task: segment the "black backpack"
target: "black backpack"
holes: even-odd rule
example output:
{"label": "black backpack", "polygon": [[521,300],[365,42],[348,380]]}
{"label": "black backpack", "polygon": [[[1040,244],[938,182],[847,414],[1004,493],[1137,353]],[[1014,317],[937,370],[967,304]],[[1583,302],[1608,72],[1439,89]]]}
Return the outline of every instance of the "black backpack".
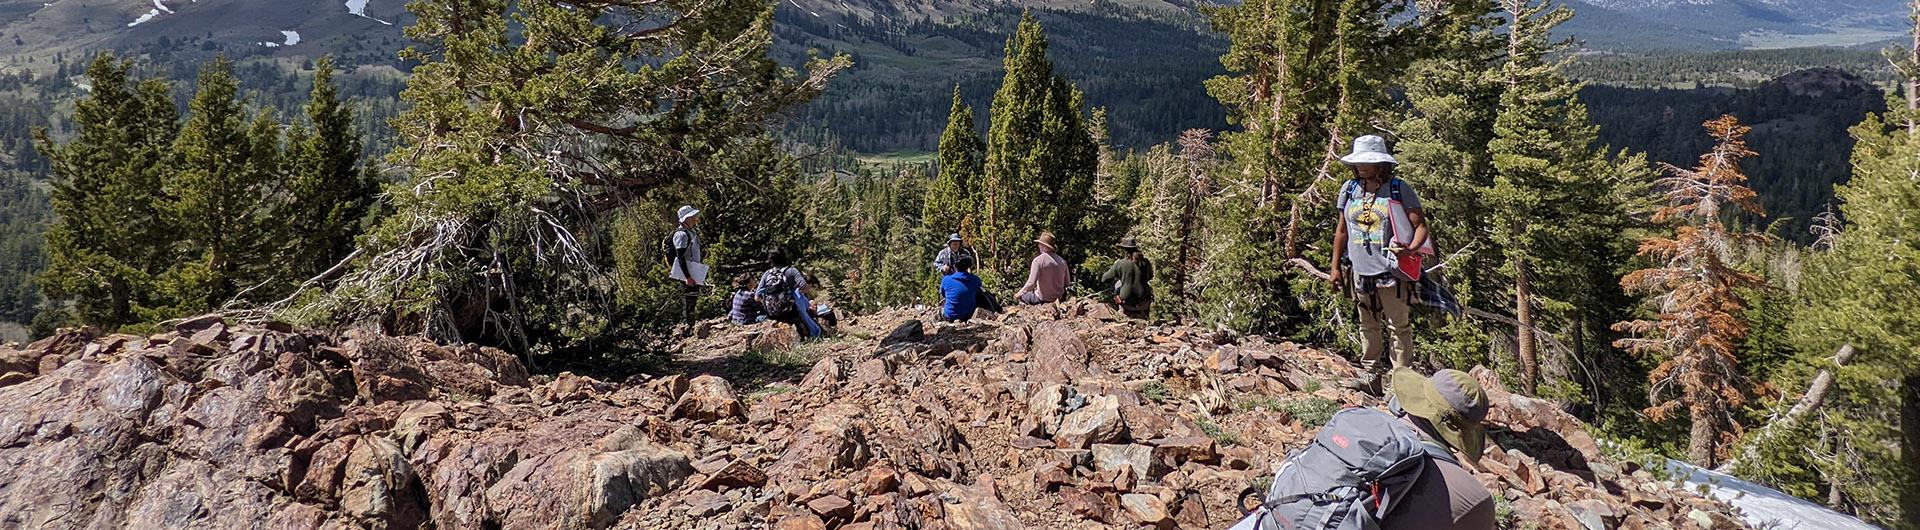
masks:
{"label": "black backpack", "polygon": [[687,232],[691,238],[697,239],[697,237],[690,231],[683,227],[678,227],[664,237],[660,244],[659,250],[662,258],[666,265],[670,270],[677,265],[675,261],[679,256],[679,249],[675,246],[674,239],[680,232]]}
{"label": "black backpack", "polygon": [[789,274],[793,269],[789,267],[770,269],[761,275],[756,291],[756,298],[769,318],[788,318],[798,313],[797,301],[793,292],[799,287],[791,279],[795,274]]}

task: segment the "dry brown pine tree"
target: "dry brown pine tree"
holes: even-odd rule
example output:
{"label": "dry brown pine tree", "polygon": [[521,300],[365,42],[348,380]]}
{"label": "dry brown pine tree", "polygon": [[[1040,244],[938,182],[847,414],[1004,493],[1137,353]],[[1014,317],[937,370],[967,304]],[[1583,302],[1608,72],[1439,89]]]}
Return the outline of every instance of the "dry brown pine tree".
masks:
{"label": "dry brown pine tree", "polygon": [[1740,428],[1730,414],[1745,402],[1735,352],[1749,328],[1741,315],[1745,306],[1738,289],[1763,284],[1762,277],[1735,269],[1726,259],[1730,249],[1765,236],[1727,228],[1723,216],[1762,212],[1755,193],[1744,185],[1747,179],[1738,166],[1741,159],[1756,154],[1746,148],[1743,137],[1749,129],[1730,115],[1705,122],[1706,131],[1719,142],[1713,150],[1701,156],[1699,168],[1691,170],[1665,165],[1668,175],[1657,183],[1665,192],[1667,204],[1656,211],[1653,221],[1674,224],[1672,237],[1651,237],[1642,241],[1638,253],[1656,265],[1627,275],[1621,281],[1626,290],[1648,294],[1659,311],[1658,319],[1621,322],[1614,327],[1633,336],[1615,343],[1631,352],[1663,359],[1649,375],[1649,401],[1658,404],[1645,410],[1655,421],[1666,421],[1684,406],[1691,420],[1689,458],[1698,465],[1713,466],[1729,442],[1736,439]]}

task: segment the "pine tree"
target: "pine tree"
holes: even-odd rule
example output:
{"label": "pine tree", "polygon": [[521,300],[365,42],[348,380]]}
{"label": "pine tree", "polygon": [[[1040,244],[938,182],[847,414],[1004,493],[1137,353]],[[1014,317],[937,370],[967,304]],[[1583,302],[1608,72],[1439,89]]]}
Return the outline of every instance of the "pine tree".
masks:
{"label": "pine tree", "polygon": [[53,169],[51,201],[56,218],[45,234],[49,264],[41,279],[49,297],[71,301],[78,322],[113,328],[138,321],[137,310],[152,302],[151,282],[166,258],[170,232],[158,205],[164,168],[163,161],[179,127],[169,87],[161,80],[136,81],[129,75],[133,64],[103,52],[95,57],[87,70],[93,89],[76,106],[73,119],[79,133],[64,145],[54,142],[46,130],[34,131],[36,149],[47,156]]}
{"label": "pine tree", "polygon": [[947,127],[941,137],[938,152],[939,174],[925,194],[924,210],[920,215],[923,225],[924,239],[942,238],[951,233],[961,233],[965,238],[977,235],[973,229],[981,220],[978,199],[985,156],[985,146],[976,129],[972,109],[961,101],[959,87],[955,86]]}
{"label": "pine tree", "polygon": [[1655,223],[1675,223],[1671,237],[1651,237],[1642,241],[1639,254],[1655,265],[1629,274],[1620,281],[1629,290],[1651,294],[1659,312],[1658,319],[1621,322],[1615,327],[1636,336],[1617,341],[1621,347],[1640,354],[1658,357],[1662,360],[1649,377],[1649,402],[1661,403],[1645,411],[1655,421],[1665,421],[1685,406],[1690,420],[1689,458],[1698,465],[1713,466],[1727,443],[1737,438],[1740,428],[1730,417],[1746,400],[1737,354],[1749,327],[1742,316],[1745,305],[1740,289],[1763,285],[1762,277],[1733,268],[1726,253],[1737,245],[1764,240],[1761,236],[1726,227],[1724,216],[1742,213],[1761,214],[1756,193],[1744,185],[1746,178],[1738,166],[1741,159],[1752,155],[1742,138],[1750,129],[1728,115],[1705,123],[1708,132],[1718,143],[1713,150],[1701,156],[1700,165],[1692,171],[1668,166],[1671,175],[1658,180],[1668,202],[1652,217]]}
{"label": "pine tree", "polygon": [[182,258],[167,271],[160,287],[173,306],[151,316],[161,318],[176,313],[215,309],[268,282],[298,281],[272,268],[272,259],[284,234],[282,221],[273,218],[269,201],[283,184],[280,125],[267,110],[248,118],[230,62],[221,57],[203,68],[198,80],[199,88],[189,106],[190,114],[173,145],[165,189],[169,199],[165,207],[169,226],[179,231],[176,248]]}
{"label": "pine tree", "polygon": [[375,203],[378,186],[360,166],[361,142],[354,129],[353,112],[340,98],[333,80],[335,62],[330,55],[316,61],[310,98],[305,107],[306,123],[295,127],[289,133],[287,202],[282,219],[291,228],[286,251],[290,274],[304,280],[329,269],[353,250],[355,237],[361,232],[362,222]]}
{"label": "pine tree", "polygon": [[1082,93],[1056,72],[1047,56],[1047,39],[1039,22],[1028,12],[1006,45],[1005,76],[992,105],[992,120],[986,143],[982,207],[986,216],[981,229],[984,268],[1010,280],[1026,265],[1020,257],[1028,254],[1033,238],[1043,231],[1053,231],[1062,245],[1061,251],[1069,263],[1079,263],[1092,243],[1084,237],[1092,228],[1083,223],[1093,200],[1094,176],[1098,163],[1098,152],[1084,123]]}
{"label": "pine tree", "polygon": [[1552,38],[1552,30],[1573,15],[1569,9],[1534,0],[1501,0],[1511,19],[1500,80],[1504,85],[1489,147],[1494,182],[1478,202],[1488,214],[1486,221],[1504,263],[1501,270],[1511,281],[1516,347],[1520,363],[1519,387],[1529,394],[1536,393],[1544,364],[1555,382],[1574,383],[1573,352],[1556,351],[1542,359],[1539,350],[1549,323],[1559,323],[1584,339],[1603,324],[1624,316],[1608,310],[1623,305],[1612,271],[1628,257],[1626,229],[1632,226],[1630,199],[1638,195],[1641,176],[1633,169],[1645,165],[1637,159],[1612,160],[1598,144],[1598,131],[1577,96],[1580,85],[1563,77],[1565,43]]}
{"label": "pine tree", "polygon": [[[728,151],[757,141],[776,115],[815,96],[849,61],[844,57],[810,60],[801,73],[771,59],[773,6],[760,1],[728,0],[708,4],[591,2],[581,3],[421,0],[408,6],[419,20],[405,31],[418,44],[402,55],[416,62],[402,97],[409,110],[392,121],[401,146],[388,159],[411,179],[388,196],[394,211],[363,240],[365,255],[312,308],[323,316],[352,320],[388,313],[422,325],[417,331],[439,338],[524,346],[541,337],[586,337],[595,332],[572,322],[607,317],[605,259],[583,242],[595,241],[604,214],[642,205],[671,211],[652,200],[700,197],[686,188],[707,188],[727,173],[707,169]],[[720,211],[709,209],[709,222],[719,221]],[[739,257],[715,252],[712,261]],[[782,227],[800,231],[798,219]]]}
{"label": "pine tree", "polygon": [[1137,217],[1132,232],[1140,238],[1143,250],[1155,264],[1154,288],[1160,295],[1156,297],[1154,312],[1159,315],[1183,318],[1191,315],[1196,294],[1190,288],[1192,276],[1202,267],[1202,245],[1207,236],[1201,214],[1205,198],[1213,194],[1213,174],[1219,164],[1211,143],[1212,132],[1199,129],[1191,129],[1183,133],[1177,142],[1179,153],[1175,154],[1171,145],[1156,146],[1144,154],[1131,157],[1120,166],[1139,165],[1139,187],[1132,208]]}

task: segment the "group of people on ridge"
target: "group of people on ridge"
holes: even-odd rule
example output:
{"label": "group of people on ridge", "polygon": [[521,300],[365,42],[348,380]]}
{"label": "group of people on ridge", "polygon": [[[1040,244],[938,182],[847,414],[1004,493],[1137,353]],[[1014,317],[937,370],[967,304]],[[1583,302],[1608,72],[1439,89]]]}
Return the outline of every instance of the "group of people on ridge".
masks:
{"label": "group of people on ridge", "polygon": [[[1000,307],[998,300],[984,290],[980,278],[971,272],[978,264],[976,254],[964,245],[964,238],[958,233],[948,236],[947,245],[936,254],[934,265],[941,275],[940,289],[942,297],[938,319],[948,321],[969,321],[980,307],[997,312]],[[1132,318],[1147,318],[1152,299],[1152,265],[1143,255],[1135,238],[1127,236],[1118,246],[1125,254],[1102,275],[1100,282],[1114,282],[1112,302]],[[1030,305],[1051,303],[1064,299],[1071,281],[1071,267],[1058,251],[1058,244],[1053,234],[1043,232],[1035,241],[1037,253],[1029,264],[1027,280],[1013,297],[1017,302]]]}
{"label": "group of people on ridge", "polygon": [[[1393,175],[1397,162],[1382,137],[1369,135],[1355,139],[1352,151],[1340,160],[1354,171],[1337,196],[1331,284],[1351,297],[1358,308],[1363,350],[1359,361],[1377,393],[1384,378],[1392,397],[1387,411],[1351,408],[1336,415],[1309,446],[1290,454],[1262,501],[1233,530],[1275,530],[1283,528],[1341,528],[1493,530],[1495,514],[1491,494],[1466,468],[1477,465],[1485,444],[1485,420],[1490,403],[1475,378],[1457,370],[1440,370],[1429,378],[1414,371],[1411,308],[1418,303],[1425,260],[1435,255],[1435,244],[1427,228],[1420,198],[1413,186]],[[806,337],[821,336],[821,320],[831,319],[831,309],[811,304],[811,283],[782,252],[771,252],[766,258],[771,267],[757,278],[745,274],[736,279],[730,317],[737,324],[769,319],[791,323]],[[933,260],[940,277],[939,320],[967,321],[981,308],[998,311],[1000,305],[974,273],[980,259],[956,232]],[[1118,245],[1123,254],[1099,279],[1112,284],[1110,301],[1130,318],[1147,318],[1153,302],[1153,268],[1134,237],[1124,238]],[[1047,304],[1066,297],[1072,273],[1051,232],[1034,239],[1037,252],[1029,264],[1027,280],[1011,299],[1020,304]],[[686,284],[683,317],[691,328],[705,272],[696,226],[701,212],[687,205],[679,210],[679,225],[671,239],[671,273]],[[1357,438],[1370,440],[1370,444],[1350,443]]]}

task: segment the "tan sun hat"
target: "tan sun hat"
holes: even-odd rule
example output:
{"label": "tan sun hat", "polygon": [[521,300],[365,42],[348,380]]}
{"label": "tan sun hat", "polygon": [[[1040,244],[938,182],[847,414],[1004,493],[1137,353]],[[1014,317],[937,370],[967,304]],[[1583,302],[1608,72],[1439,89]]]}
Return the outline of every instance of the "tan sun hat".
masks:
{"label": "tan sun hat", "polygon": [[1057,250],[1057,246],[1055,242],[1055,236],[1050,232],[1042,232],[1035,242],[1044,246],[1051,250]]}
{"label": "tan sun hat", "polygon": [[1486,429],[1484,425],[1490,402],[1478,381],[1465,372],[1449,369],[1436,372],[1430,379],[1407,367],[1394,370],[1392,378],[1393,395],[1404,411],[1413,416],[1427,420],[1448,445],[1464,454],[1472,462],[1477,463],[1484,449]]}

